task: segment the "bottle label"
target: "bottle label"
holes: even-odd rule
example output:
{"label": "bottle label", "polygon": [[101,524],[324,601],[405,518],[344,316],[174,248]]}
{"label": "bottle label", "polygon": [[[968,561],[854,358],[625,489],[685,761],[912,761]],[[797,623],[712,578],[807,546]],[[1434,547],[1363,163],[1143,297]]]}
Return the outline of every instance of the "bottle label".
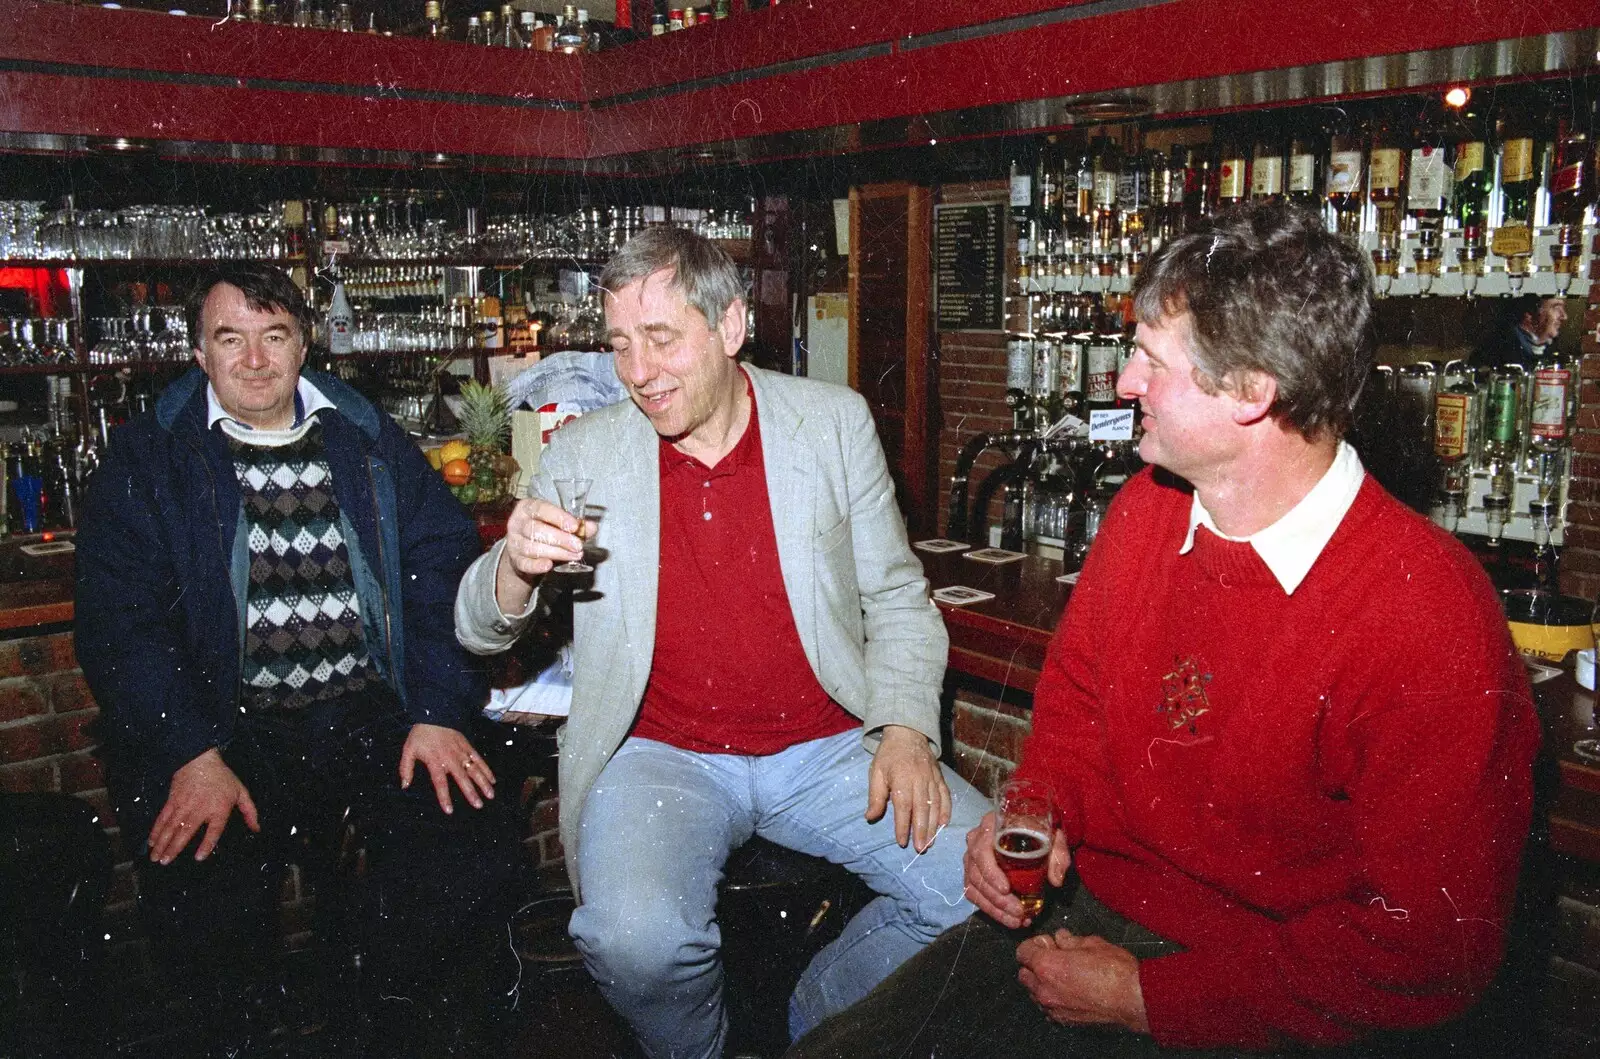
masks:
{"label": "bottle label", "polygon": [[1437,456],[1444,460],[1454,460],[1465,456],[1467,450],[1469,398],[1467,394],[1440,393],[1435,400],[1435,428],[1434,449]]}
{"label": "bottle label", "polygon": [[1235,201],[1244,197],[1246,190],[1246,176],[1249,166],[1245,159],[1241,158],[1223,159],[1219,171],[1219,198]]}
{"label": "bottle label", "polygon": [[1485,146],[1482,141],[1469,141],[1458,144],[1454,168],[1454,178],[1456,182],[1463,182],[1484,169]]}
{"label": "bottle label", "polygon": [[1506,258],[1531,255],[1533,246],[1533,233],[1530,227],[1519,225],[1506,225],[1495,230],[1491,240],[1491,249],[1497,256]]}
{"label": "bottle label", "polygon": [[1096,170],[1094,174],[1094,202],[1096,206],[1110,208],[1115,207],[1117,203],[1117,195],[1118,173]]}
{"label": "bottle label", "polygon": [[1116,399],[1116,381],[1120,356],[1120,343],[1095,342],[1088,346],[1085,379],[1085,399],[1091,403],[1112,404]]}
{"label": "bottle label", "polygon": [[1373,192],[1393,191],[1399,188],[1401,173],[1403,152],[1397,148],[1376,148],[1371,152],[1370,167],[1370,184]]}
{"label": "bottle label", "polygon": [[1543,368],[1534,373],[1530,421],[1530,433],[1547,439],[1558,440],[1567,437],[1566,412],[1571,382],[1571,372],[1563,368]]}
{"label": "bottle label", "polygon": [[1445,161],[1445,152],[1442,148],[1426,146],[1415,148],[1411,153],[1411,181],[1409,189],[1409,202],[1416,208],[1437,209],[1450,198],[1453,181],[1452,171]]}
{"label": "bottle label", "polygon": [[1020,173],[1011,176],[1010,181],[1009,204],[1012,208],[1025,208],[1031,205],[1032,199],[1032,174]]}
{"label": "bottle label", "polygon": [[1290,156],[1288,171],[1288,192],[1293,193],[1315,193],[1316,156],[1309,154],[1296,154]]}
{"label": "bottle label", "polygon": [[1533,141],[1529,136],[1506,140],[1501,147],[1501,184],[1527,181],[1533,179]]}
{"label": "bottle label", "polygon": [[1330,156],[1327,183],[1328,195],[1355,195],[1361,193],[1363,156],[1361,151],[1333,151]]}
{"label": "bottle label", "polygon": [[1032,341],[1021,338],[1013,338],[1008,342],[1007,353],[1007,389],[1019,390],[1026,393],[1031,389],[1033,362]]}
{"label": "bottle label", "polygon": [[1551,195],[1575,192],[1582,182],[1582,177],[1585,159],[1581,159],[1559,169],[1553,174],[1551,182]]}
{"label": "bottle label", "polygon": [[1490,388],[1487,413],[1489,440],[1506,446],[1515,442],[1518,413],[1518,387],[1514,381],[1496,381]]}
{"label": "bottle label", "polygon": [[1032,372],[1033,396],[1040,398],[1047,398],[1054,394],[1059,374],[1059,352],[1055,342],[1048,340],[1039,340],[1034,343]]}
{"label": "bottle label", "polygon": [[1283,159],[1276,156],[1267,157],[1257,156],[1254,161],[1251,185],[1251,192],[1254,197],[1270,197],[1283,193]]}

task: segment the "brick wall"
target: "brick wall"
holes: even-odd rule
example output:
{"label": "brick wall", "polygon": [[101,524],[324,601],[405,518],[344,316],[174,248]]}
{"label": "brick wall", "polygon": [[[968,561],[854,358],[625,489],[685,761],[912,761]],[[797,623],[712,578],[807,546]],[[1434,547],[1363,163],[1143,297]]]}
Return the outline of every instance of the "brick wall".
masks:
{"label": "brick wall", "polygon": [[[132,851],[123,848],[96,751],[94,724],[100,714],[76,661],[70,630],[0,641],[0,790],[19,793],[58,792],[76,796],[93,806],[113,843],[114,876],[105,911],[105,926],[110,939],[112,970],[136,977],[148,971],[146,948],[136,917]],[[543,776],[530,777],[522,793],[528,809],[528,825],[523,841],[528,853],[541,868],[557,872],[562,856],[556,821],[558,800]],[[281,903],[281,929],[291,949],[308,941],[314,896],[294,868],[285,879]]]}

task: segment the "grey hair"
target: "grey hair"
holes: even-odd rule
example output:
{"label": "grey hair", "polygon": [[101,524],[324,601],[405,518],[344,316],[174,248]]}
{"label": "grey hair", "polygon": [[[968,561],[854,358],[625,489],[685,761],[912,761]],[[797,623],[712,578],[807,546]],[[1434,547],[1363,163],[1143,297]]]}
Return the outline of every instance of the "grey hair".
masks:
{"label": "grey hair", "polygon": [[687,229],[676,227],[661,226],[648,229],[632,238],[610,258],[601,275],[599,283],[604,292],[613,295],[624,287],[663,270],[673,270],[672,285],[683,291],[686,302],[701,312],[709,327],[715,328],[731,305],[745,296],[737,265],[721,247]]}
{"label": "grey hair", "polygon": [[1360,248],[1327,231],[1320,217],[1291,205],[1247,202],[1206,220],[1153,254],[1135,281],[1132,297],[1136,318],[1147,324],[1187,312],[1191,318],[1191,360],[1197,370],[1196,383],[1211,393],[1236,383],[1241,373],[1258,372],[1275,379],[1278,394],[1269,413],[1310,440],[1342,437],[1351,426],[1354,406],[1375,356],[1376,338],[1370,265]]}

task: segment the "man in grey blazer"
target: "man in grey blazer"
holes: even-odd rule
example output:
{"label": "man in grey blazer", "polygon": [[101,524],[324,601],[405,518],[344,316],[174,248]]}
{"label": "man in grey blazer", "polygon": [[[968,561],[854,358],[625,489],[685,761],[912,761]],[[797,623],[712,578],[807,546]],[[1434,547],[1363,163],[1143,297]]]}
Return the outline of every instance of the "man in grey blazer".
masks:
{"label": "man in grey blazer", "polygon": [[558,477],[592,479],[584,523],[543,498],[523,500],[510,518],[506,538],[468,570],[456,602],[457,633],[463,645],[481,654],[506,649],[524,629],[552,565],[579,557],[592,536],[593,585],[574,595],[574,684],[571,714],[560,738],[561,837],[579,905],[569,927],[592,975],[653,1058],[716,1057],[726,1036],[715,890],[728,855],[754,834],[849,867],[879,894],[808,967],[789,1003],[793,1036],[857,1000],[910,955],[973,911],[963,894],[960,837],[987,809],[982,796],[937,760],[939,695],[949,641],[918,562],[910,551],[880,444],[864,399],[848,389],[739,365],[735,357],[745,338],[745,306],[737,269],[720,247],[680,229],[658,228],[634,238],[603,273],[607,335],[630,400],[590,414],[553,434],[531,495],[553,498]]}

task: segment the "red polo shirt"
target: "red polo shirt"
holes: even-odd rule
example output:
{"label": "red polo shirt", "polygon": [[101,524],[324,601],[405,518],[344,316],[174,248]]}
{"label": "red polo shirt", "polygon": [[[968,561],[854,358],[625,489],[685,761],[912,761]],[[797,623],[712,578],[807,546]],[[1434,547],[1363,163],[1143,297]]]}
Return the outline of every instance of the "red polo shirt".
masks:
{"label": "red polo shirt", "polygon": [[845,732],[859,723],[826,694],[807,660],[796,629],[779,562],[754,395],[746,379],[752,405],[749,427],[734,449],[712,469],[660,440],[661,537],[656,639],[651,675],[633,734],[697,752],[769,755],[801,742]]}

